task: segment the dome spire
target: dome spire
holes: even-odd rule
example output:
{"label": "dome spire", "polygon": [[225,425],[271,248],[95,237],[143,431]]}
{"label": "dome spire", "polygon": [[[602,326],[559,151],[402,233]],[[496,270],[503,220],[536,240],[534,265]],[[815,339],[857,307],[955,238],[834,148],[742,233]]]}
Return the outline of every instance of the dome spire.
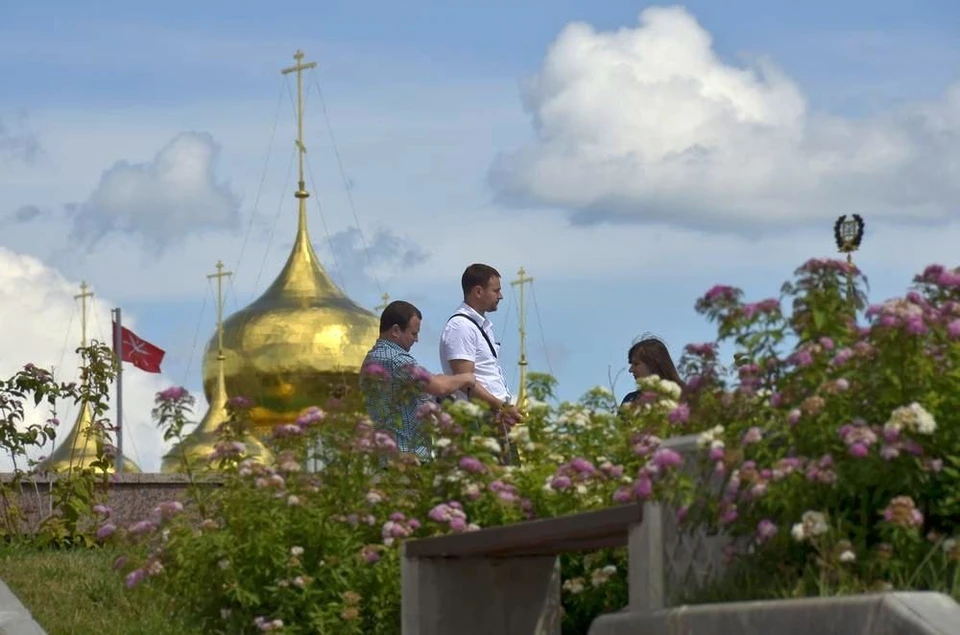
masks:
{"label": "dome spire", "polygon": [[[219,440],[219,427],[230,419],[226,409],[228,400],[224,376],[223,327],[223,279],[233,274],[229,271],[223,271],[224,265],[219,259],[216,265],[217,272],[206,276],[210,279],[217,278],[217,382],[209,402],[209,409],[194,431],[179,444],[171,449],[162,459],[161,472],[181,472],[184,467],[184,459],[190,464],[204,469],[210,465],[204,463],[215,450],[216,444]],[[258,439],[248,434],[243,440],[246,447],[246,455],[262,462],[270,462],[270,452]]]}
{"label": "dome spire", "polygon": [[[37,466],[38,472],[55,472],[87,467],[98,460],[98,447],[102,453],[105,440],[102,430],[94,419],[94,414],[88,401],[84,398],[79,401],[79,409],[75,423],[69,433],[51,455]],[[81,308],[81,348],[87,348],[87,318],[88,308],[87,299],[95,297],[85,280],[81,282],[79,294],[74,296],[74,300],[80,300]],[[115,472],[115,461],[123,461],[123,471],[129,473],[140,473],[139,467],[125,456],[116,456],[106,469],[109,474]],[[81,381],[85,389],[88,382],[87,368],[81,367]]]}
{"label": "dome spire", "polygon": [[310,196],[305,187],[304,172],[304,156],[306,152],[306,147],[303,141],[303,103],[302,72],[316,67],[316,62],[303,63],[304,53],[299,50],[294,55],[295,65],[281,70],[281,74],[285,75],[295,72],[297,73],[297,112],[298,136],[295,143],[298,150],[299,168],[298,189],[294,195],[300,200],[301,220],[304,215],[304,200]]}

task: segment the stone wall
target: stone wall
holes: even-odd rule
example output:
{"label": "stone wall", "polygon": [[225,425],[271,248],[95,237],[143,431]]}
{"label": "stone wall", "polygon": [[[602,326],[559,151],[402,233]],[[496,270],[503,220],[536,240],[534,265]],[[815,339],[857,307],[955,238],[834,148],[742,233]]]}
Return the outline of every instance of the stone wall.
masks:
{"label": "stone wall", "polygon": [[[114,522],[125,524],[146,518],[160,502],[184,498],[188,484],[186,476],[171,474],[122,474],[110,476],[106,491],[106,504],[113,509]],[[11,505],[17,506],[24,515],[21,529],[32,533],[51,513],[51,490],[57,487],[57,477],[51,476],[22,477],[18,483],[12,473],[0,474],[0,481],[8,491],[9,501],[0,500],[0,510],[5,510]],[[214,476],[204,478],[201,485],[205,487],[219,487],[221,480]]]}

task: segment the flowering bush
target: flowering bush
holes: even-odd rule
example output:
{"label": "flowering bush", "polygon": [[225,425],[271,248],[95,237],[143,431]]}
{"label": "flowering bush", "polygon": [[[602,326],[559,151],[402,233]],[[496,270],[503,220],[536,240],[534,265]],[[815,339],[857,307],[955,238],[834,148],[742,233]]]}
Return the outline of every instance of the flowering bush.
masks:
{"label": "flowering bush", "polygon": [[[45,545],[94,545],[91,515],[96,502],[105,496],[109,469],[115,461],[117,452],[112,442],[113,427],[105,416],[108,406],[106,397],[109,385],[114,376],[114,358],[110,348],[94,340],[90,345],[76,349],[83,363],[82,383],[57,382],[50,371],[29,363],[7,380],[0,380],[0,451],[11,459],[13,470],[10,478],[0,482],[0,535],[6,540],[23,540]],[[63,400],[73,401],[77,405],[85,403],[92,415],[92,425],[87,433],[96,435],[96,455],[81,468],[77,466],[57,475],[56,486],[52,488],[48,512],[37,518],[25,512],[23,502],[29,495],[36,498],[35,508],[41,508],[39,490],[36,486],[25,488],[28,473],[37,469],[42,461],[28,458],[28,453],[48,447],[56,438],[60,422],[55,415],[56,403]],[[25,424],[27,408],[42,405],[49,407],[52,415],[42,423]]]}
{"label": "flowering bush", "polygon": [[743,304],[739,290],[717,286],[699,300],[696,309],[718,324],[719,341],[732,341],[737,350],[732,372],[721,372],[715,365],[716,346],[689,347],[685,368],[694,369],[692,402],[702,431],[699,440],[706,472],[712,472],[720,483],[709,497],[687,498],[686,520],[723,528],[731,538],[729,577],[709,592],[737,599],[903,588],[929,588],[959,594],[957,532],[960,514],[960,274],[933,265],[915,279],[915,288],[904,296],[867,308],[863,325],[855,318],[865,302],[862,274],[852,266],[839,261],[811,260],[798,270],[796,280],[783,286],[784,301],[792,301],[792,313],[785,312],[779,299]]}
{"label": "flowering bush", "polygon": [[[575,403],[552,403],[550,377],[531,375],[529,414],[503,438],[485,407],[470,403],[424,404],[418,413],[434,452],[430,462],[398,451],[394,437],[363,417],[330,405],[306,411],[296,422],[278,426],[269,442],[277,461],[266,467],[246,457],[243,444],[227,435],[215,454],[225,475],[223,485],[201,504],[166,503],[132,527],[114,528],[104,509],[104,540],[124,538],[139,546],[121,566],[129,586],[147,582],[164,590],[209,631],[391,633],[399,631],[399,543],[406,540],[645,500],[663,500],[690,527],[717,526],[731,538],[727,573],[709,593],[729,599],[833,593],[879,588],[933,588],[956,593],[960,476],[960,390],[960,274],[930,267],[907,296],[868,309],[864,326],[856,320],[866,301],[861,273],[843,262],[814,260],[801,267],[780,298],[745,304],[738,289],[716,286],[697,302],[697,310],[718,325],[717,342],[688,346],[681,362],[687,390],[655,377],[639,380],[640,397],[622,412],[610,391],[597,388]],[[563,557],[565,630],[582,633],[596,614],[626,605],[625,557],[621,550]],[[188,401],[179,391],[158,396],[157,423],[182,429]],[[697,433],[699,453],[686,459],[663,445],[663,438]],[[719,363],[718,350],[724,343],[734,345],[734,364],[728,369]],[[231,419],[242,429],[248,403],[232,402]],[[521,454],[521,465],[503,465],[507,440]]]}
{"label": "flowering bush", "polygon": [[[650,498],[670,485],[681,459],[648,434],[635,434],[613,408],[591,408],[581,403],[551,407],[536,400],[524,424],[512,427],[508,439],[523,455],[522,466],[502,465],[507,443],[483,423],[491,416],[485,407],[463,401],[442,407],[428,400],[418,412],[436,456],[425,464],[412,454],[399,452],[392,434],[376,429],[366,417],[332,408],[307,410],[295,423],[276,426],[269,442],[277,460],[268,467],[244,457],[244,445],[225,437],[215,453],[222,456],[229,447],[232,460],[220,463],[224,484],[210,496],[160,504],[147,519],[118,529],[104,508],[101,538],[136,545],[119,565],[131,587],[148,581],[177,599],[178,609],[191,612],[205,629],[235,633],[280,630],[284,632],[395,633],[400,628],[399,545],[404,539],[477,530],[483,527],[604,507],[620,502]],[[598,610],[618,609],[625,589],[622,563],[608,553],[567,560],[571,573],[566,595],[587,598]],[[154,413],[160,425],[178,432],[191,405],[189,396],[177,389],[160,393]],[[645,419],[664,418],[675,409],[679,386],[651,380],[643,407]],[[227,432],[246,417],[249,405],[232,401]],[[535,395],[549,398],[549,379],[534,377]],[[598,390],[585,397],[585,402],[611,401],[609,394]],[[580,619],[574,609],[567,621]],[[319,472],[305,469],[320,464]]]}

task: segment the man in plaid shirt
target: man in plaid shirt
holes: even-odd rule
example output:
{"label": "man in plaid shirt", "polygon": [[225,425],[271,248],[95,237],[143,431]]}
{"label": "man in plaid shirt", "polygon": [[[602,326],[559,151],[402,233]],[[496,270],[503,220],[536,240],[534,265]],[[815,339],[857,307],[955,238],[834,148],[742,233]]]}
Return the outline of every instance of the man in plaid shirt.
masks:
{"label": "man in plaid shirt", "polygon": [[365,358],[361,370],[361,388],[369,415],[377,426],[393,435],[401,452],[413,452],[422,460],[430,459],[429,441],[422,430],[416,411],[433,396],[444,396],[459,390],[472,388],[476,381],[473,372],[454,375],[432,375],[418,364],[409,351],[418,340],[422,314],[412,303],[398,300],[390,303],[381,314],[379,338]]}

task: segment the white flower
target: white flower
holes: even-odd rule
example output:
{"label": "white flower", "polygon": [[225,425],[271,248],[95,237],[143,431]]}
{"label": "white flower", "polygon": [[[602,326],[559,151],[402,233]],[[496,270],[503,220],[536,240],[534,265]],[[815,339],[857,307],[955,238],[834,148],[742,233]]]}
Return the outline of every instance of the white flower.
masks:
{"label": "white flower", "polygon": [[502,450],[500,445],[498,441],[491,437],[485,437],[480,440],[480,445],[494,453],[500,453]]}
{"label": "white flower", "polygon": [[943,551],[949,553],[954,551],[957,546],[957,539],[953,538],[949,538],[944,540],[941,546],[942,546]]}
{"label": "white flower", "polygon": [[607,565],[600,569],[594,570],[591,575],[591,584],[596,587],[600,586],[608,581],[612,575],[616,572],[616,567],[613,565]]}
{"label": "white flower", "polygon": [[528,410],[532,411],[533,410],[546,409],[550,407],[546,402],[540,401],[532,397],[527,397],[526,403]]}
{"label": "white flower", "polygon": [[844,550],[839,556],[840,562],[847,563],[853,562],[856,560],[856,556],[854,552],[850,550]]}
{"label": "white flower", "polygon": [[576,492],[581,495],[582,495],[586,494],[588,490],[586,486],[582,484],[578,484],[576,487]]}
{"label": "white flower", "polygon": [[512,427],[507,436],[512,441],[519,443],[530,442],[530,437],[529,428],[525,425],[520,424]]}
{"label": "white flower", "polygon": [[791,530],[791,535],[796,542],[802,542],[806,538],[806,534],[802,523],[794,524]]}
{"label": "white flower", "polygon": [[583,578],[578,577],[564,581],[563,585],[563,589],[573,594],[577,594],[581,593],[584,589],[584,582]]}
{"label": "white flower", "polygon": [[[724,427],[719,425],[698,435],[697,446],[702,449],[712,447],[723,447],[723,441],[718,439],[724,432]],[[719,440],[720,445],[716,446],[713,444]]]}
{"label": "white flower", "polygon": [[374,490],[372,490],[367,493],[366,498],[367,502],[374,505],[379,503],[383,501],[381,494]]}
{"label": "white flower", "polygon": [[300,546],[293,546],[290,550],[290,554],[295,557],[298,557],[304,554],[304,549]]}
{"label": "white flower", "polygon": [[925,435],[931,435],[936,431],[937,425],[934,417],[917,402],[914,402],[909,405],[897,408],[891,414],[890,418],[884,426],[886,430],[890,430],[898,432],[904,429]]}
{"label": "white flower", "polygon": [[444,437],[440,437],[434,444],[437,448],[442,449],[447,447],[452,443],[451,439]]}
{"label": "white flower", "polygon": [[481,407],[471,401],[463,400],[456,400],[451,407],[451,409],[455,409],[471,417],[479,417],[482,413]]}
{"label": "white flower", "polygon": [[802,541],[808,538],[824,534],[829,531],[829,526],[825,514],[814,511],[806,511],[803,515],[800,523],[794,525],[791,531],[792,537],[798,541]]}

